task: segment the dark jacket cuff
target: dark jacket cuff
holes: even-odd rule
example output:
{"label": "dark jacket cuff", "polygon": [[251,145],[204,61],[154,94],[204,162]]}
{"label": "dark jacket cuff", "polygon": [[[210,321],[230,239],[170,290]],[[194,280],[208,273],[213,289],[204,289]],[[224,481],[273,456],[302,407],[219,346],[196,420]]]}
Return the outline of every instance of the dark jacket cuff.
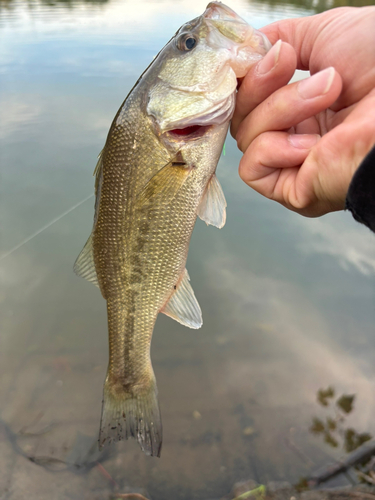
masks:
{"label": "dark jacket cuff", "polygon": [[346,200],[345,208],[350,210],[355,220],[365,225],[375,233],[375,145],[362,162],[355,173],[350,184]]}

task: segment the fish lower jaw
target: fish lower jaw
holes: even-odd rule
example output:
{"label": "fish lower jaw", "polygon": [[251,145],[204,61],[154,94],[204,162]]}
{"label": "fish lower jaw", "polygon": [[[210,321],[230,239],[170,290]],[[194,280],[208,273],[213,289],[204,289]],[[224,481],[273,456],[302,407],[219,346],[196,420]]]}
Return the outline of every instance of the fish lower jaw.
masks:
{"label": "fish lower jaw", "polygon": [[233,93],[219,105],[216,105],[213,110],[203,115],[186,119],[167,128],[167,130],[163,132],[163,136],[169,139],[180,140],[194,140],[203,137],[208,130],[215,126],[222,125],[229,122],[233,114],[235,105],[235,98]]}

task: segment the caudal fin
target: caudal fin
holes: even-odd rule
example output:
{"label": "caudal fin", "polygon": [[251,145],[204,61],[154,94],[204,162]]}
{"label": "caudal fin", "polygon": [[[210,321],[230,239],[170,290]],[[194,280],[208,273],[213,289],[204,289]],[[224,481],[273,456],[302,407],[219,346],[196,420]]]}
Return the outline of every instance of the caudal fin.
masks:
{"label": "caudal fin", "polygon": [[162,442],[162,426],[157,394],[156,382],[154,380],[148,390],[136,395],[128,393],[121,387],[112,388],[107,377],[104,387],[101,421],[99,439],[99,448],[102,449],[104,445],[132,437],[137,439],[142,450],[148,455],[160,457]]}

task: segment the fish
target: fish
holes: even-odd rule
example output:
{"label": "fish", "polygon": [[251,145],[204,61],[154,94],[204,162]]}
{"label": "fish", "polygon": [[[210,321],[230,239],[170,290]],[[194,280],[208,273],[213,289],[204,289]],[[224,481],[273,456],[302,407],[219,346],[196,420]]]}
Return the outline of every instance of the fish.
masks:
{"label": "fish", "polygon": [[271,47],[268,39],[224,4],[214,1],[209,4],[202,15],[184,24],[158,54],[137,81],[115,116],[95,169],[95,212],[92,232],[74,265],[75,273],[98,286],[107,304],[109,347],[109,362],[104,386],[99,441],[100,448],[111,442],[135,437],[146,454],[160,457],[162,443],[162,425],[155,378],[150,357],[151,338],[157,316],[161,312],[188,327],[196,329],[202,327],[202,314],[185,267],[191,235],[198,216],[208,224],[222,228],[226,219],[226,201],[215,172],[234,110],[237,82]]}

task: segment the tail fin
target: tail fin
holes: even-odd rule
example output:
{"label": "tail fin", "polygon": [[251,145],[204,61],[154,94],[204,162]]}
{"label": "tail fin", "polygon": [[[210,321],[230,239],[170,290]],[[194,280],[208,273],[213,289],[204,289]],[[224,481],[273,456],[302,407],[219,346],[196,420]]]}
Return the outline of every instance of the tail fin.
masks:
{"label": "tail fin", "polygon": [[157,389],[155,379],[151,384],[148,391],[142,391],[142,393],[135,395],[126,392],[123,386],[112,388],[108,377],[105,381],[99,439],[99,448],[102,449],[105,444],[131,437],[137,438],[141,448],[147,455],[160,457],[162,442],[162,427],[161,418],[157,394]]}

